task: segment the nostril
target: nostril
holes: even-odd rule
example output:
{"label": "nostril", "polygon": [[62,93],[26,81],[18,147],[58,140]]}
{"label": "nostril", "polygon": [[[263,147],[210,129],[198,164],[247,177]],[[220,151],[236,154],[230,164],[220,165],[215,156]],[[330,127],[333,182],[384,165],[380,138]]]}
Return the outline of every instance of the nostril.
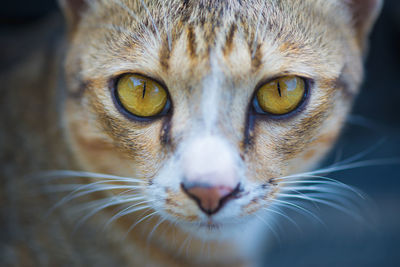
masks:
{"label": "nostril", "polygon": [[182,183],[181,186],[184,192],[190,197],[195,200],[201,210],[207,214],[211,215],[217,212],[225,203],[231,199],[238,197],[240,190],[239,184],[234,188],[226,186],[212,186],[205,184]]}

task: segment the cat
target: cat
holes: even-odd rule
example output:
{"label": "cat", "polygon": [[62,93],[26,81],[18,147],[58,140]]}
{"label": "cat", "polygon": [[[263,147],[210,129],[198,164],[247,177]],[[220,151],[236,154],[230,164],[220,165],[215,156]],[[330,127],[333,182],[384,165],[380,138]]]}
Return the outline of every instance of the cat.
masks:
{"label": "cat", "polygon": [[[47,38],[42,49],[35,50],[27,60],[3,74],[2,135],[2,215],[5,232],[2,244],[2,265],[25,266],[248,266],[256,263],[263,249],[260,237],[271,216],[280,216],[279,207],[296,207],[289,198],[308,197],[297,193],[312,179],[317,178],[324,170],[311,172],[333,145],[356,96],[363,76],[362,61],[368,46],[367,38],[382,5],[380,0],[257,0],[247,1],[179,0],[159,1],[137,0],[59,0],[68,27],[63,38]],[[322,188],[333,189],[335,184],[314,182]],[[54,31],[58,31],[57,22],[46,25]]]}

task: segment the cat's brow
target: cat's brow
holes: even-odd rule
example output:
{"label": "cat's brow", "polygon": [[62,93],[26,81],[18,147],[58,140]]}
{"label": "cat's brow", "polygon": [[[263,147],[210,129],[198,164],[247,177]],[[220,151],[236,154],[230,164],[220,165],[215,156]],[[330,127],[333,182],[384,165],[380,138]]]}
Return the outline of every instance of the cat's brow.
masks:
{"label": "cat's brow", "polygon": [[229,31],[226,37],[225,46],[224,45],[223,52],[225,57],[229,56],[233,49],[233,45],[236,31],[237,29],[237,27],[233,22],[230,27]]}
{"label": "cat's brow", "polygon": [[[253,56],[251,61],[252,69],[255,71],[261,68],[262,64],[262,61],[263,55],[261,51],[261,46],[260,44],[255,47],[254,56]],[[249,44],[249,49],[251,52],[251,48]]]}
{"label": "cat's brow", "polygon": [[[169,69],[169,63],[172,47],[171,50],[169,46],[165,44],[160,46],[159,55],[159,61],[160,65],[165,72],[167,73]],[[173,43],[171,41],[171,48],[173,45]]]}
{"label": "cat's brow", "polygon": [[195,30],[194,30],[193,26],[188,26],[187,31],[187,41],[189,53],[189,55],[192,60],[195,58],[196,58],[196,51],[197,47]]}

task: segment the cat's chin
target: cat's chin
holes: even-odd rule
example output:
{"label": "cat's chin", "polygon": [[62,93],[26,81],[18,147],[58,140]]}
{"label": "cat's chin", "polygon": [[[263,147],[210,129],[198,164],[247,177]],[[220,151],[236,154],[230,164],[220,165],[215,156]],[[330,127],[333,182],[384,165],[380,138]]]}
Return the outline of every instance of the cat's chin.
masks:
{"label": "cat's chin", "polygon": [[214,240],[220,240],[230,238],[232,237],[232,232],[233,232],[238,228],[232,225],[224,224],[216,224],[200,223],[196,224],[188,223],[183,223],[185,224],[180,224],[180,227],[186,232],[200,239],[205,240],[213,241]]}
{"label": "cat's chin", "polygon": [[195,222],[183,222],[177,224],[181,229],[190,234],[196,237],[206,241],[232,239],[232,237],[239,235],[243,233],[243,229],[248,227],[249,222],[246,220],[240,220],[240,222],[235,223],[229,222],[225,222],[215,221],[211,219],[210,220]]}

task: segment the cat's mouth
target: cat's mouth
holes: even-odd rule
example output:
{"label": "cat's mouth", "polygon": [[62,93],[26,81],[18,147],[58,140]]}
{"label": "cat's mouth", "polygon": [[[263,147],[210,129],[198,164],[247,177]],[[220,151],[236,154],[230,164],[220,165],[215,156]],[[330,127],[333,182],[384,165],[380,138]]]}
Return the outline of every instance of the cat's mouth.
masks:
{"label": "cat's mouth", "polygon": [[209,230],[220,230],[218,229],[222,228],[222,224],[216,222],[211,219],[210,219],[206,222],[201,222],[200,225],[201,228],[207,228]]}

